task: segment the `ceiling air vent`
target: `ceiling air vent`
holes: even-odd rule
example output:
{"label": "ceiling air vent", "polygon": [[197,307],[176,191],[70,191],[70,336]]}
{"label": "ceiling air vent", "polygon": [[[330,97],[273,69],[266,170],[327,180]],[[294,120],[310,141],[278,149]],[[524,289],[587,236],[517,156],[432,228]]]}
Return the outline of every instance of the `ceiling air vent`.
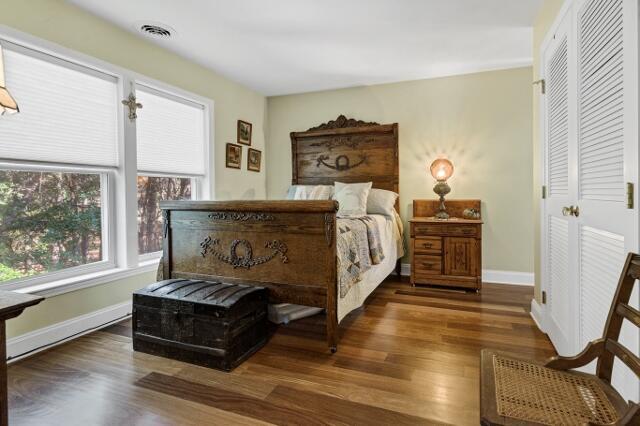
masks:
{"label": "ceiling air vent", "polygon": [[175,35],[175,31],[170,27],[163,24],[155,23],[145,23],[138,26],[139,30],[143,35],[154,38],[159,39],[166,39],[170,38]]}

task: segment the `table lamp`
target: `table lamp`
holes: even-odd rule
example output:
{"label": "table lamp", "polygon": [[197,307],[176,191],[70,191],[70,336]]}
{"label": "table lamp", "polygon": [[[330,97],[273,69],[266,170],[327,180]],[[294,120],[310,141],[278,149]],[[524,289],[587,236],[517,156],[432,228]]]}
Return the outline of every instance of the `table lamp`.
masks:
{"label": "table lamp", "polygon": [[453,173],[454,168],[452,163],[447,158],[439,158],[432,162],[430,169],[432,175],[437,182],[433,189],[435,193],[439,195],[440,203],[439,210],[435,216],[437,219],[448,219],[449,215],[446,211],[444,196],[450,192],[451,188],[447,183],[447,179],[450,178]]}

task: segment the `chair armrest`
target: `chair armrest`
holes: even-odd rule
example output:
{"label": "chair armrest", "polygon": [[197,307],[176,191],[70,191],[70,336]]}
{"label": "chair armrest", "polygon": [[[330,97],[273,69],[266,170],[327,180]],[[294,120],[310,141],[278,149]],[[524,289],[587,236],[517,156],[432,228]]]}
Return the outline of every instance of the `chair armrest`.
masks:
{"label": "chair armrest", "polygon": [[605,348],[605,343],[604,339],[598,339],[589,343],[583,351],[574,357],[566,357],[558,356],[550,358],[545,364],[545,367],[560,370],[566,370],[578,368],[588,364],[602,354]]}
{"label": "chair armrest", "polygon": [[614,425],[618,426],[637,425],[640,424],[640,405],[629,400],[629,407],[619,420]]}

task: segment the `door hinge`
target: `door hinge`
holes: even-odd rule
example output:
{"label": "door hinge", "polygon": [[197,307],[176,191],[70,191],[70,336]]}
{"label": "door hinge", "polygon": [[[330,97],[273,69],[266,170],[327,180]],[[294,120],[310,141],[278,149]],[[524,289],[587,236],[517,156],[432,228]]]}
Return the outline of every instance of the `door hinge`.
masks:
{"label": "door hinge", "polygon": [[547,302],[547,295],[546,291],[543,290],[541,296],[542,294],[542,304],[546,304]]}
{"label": "door hinge", "polygon": [[542,187],[542,199],[546,199],[547,197],[547,188],[544,184]]}
{"label": "door hinge", "polygon": [[627,208],[629,209],[633,209],[634,207],[634,184],[628,181],[627,186]]}
{"label": "door hinge", "polygon": [[535,81],[531,84],[535,85],[540,84],[541,88],[541,94],[546,94],[546,84],[545,79],[540,79]]}

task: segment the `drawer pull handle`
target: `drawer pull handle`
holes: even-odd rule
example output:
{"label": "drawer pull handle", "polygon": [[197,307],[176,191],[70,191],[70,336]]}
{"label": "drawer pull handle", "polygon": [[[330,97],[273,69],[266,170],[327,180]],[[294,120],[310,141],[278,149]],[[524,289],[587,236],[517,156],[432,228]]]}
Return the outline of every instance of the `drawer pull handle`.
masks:
{"label": "drawer pull handle", "polygon": [[473,232],[473,230],[471,229],[464,229],[461,231],[465,234],[469,234]]}
{"label": "drawer pull handle", "polygon": [[423,247],[426,248],[432,248],[432,245],[434,244],[430,243],[423,243]]}
{"label": "drawer pull handle", "polygon": [[428,269],[433,269],[434,265],[434,263],[427,263],[423,262],[422,265]]}

